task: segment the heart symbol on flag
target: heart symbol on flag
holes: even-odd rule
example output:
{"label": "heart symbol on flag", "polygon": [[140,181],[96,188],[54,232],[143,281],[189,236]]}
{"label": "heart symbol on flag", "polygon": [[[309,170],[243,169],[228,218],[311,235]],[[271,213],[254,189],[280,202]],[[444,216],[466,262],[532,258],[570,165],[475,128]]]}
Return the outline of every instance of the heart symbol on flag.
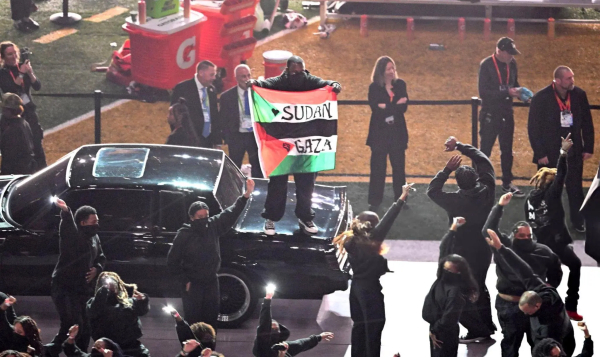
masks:
{"label": "heart symbol on flag", "polygon": [[274,108],[273,107],[272,111],[275,116],[277,116],[280,112],[280,111]]}

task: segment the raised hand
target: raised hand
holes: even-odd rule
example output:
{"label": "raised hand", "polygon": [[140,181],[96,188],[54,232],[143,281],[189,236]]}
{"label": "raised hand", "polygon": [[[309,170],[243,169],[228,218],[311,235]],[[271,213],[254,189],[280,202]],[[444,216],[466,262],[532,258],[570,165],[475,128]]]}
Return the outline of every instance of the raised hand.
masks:
{"label": "raised hand", "polygon": [[333,89],[333,92],[337,94],[341,92],[342,91],[342,87],[340,83],[336,82],[335,82],[331,85]]}
{"label": "raised hand", "polygon": [[589,338],[590,336],[588,328],[585,322],[583,321],[577,323],[578,328],[582,330],[584,332],[585,338]]}
{"label": "raised hand", "polygon": [[561,149],[566,152],[568,152],[571,147],[573,146],[573,142],[571,138],[571,134],[570,132],[566,138],[562,138],[561,136]]}
{"label": "raised hand", "polygon": [[490,238],[485,238],[489,245],[497,250],[499,250],[502,246],[502,244],[498,236],[493,230],[489,229],[487,231]]}
{"label": "raised hand", "polygon": [[331,341],[334,337],[334,333],[330,332],[324,332],[320,334],[322,340],[325,341]]}
{"label": "raised hand", "polygon": [[67,205],[64,200],[57,198],[56,198],[55,202],[57,206],[58,207],[63,211],[67,212],[69,209]]}
{"label": "raised hand", "polygon": [[455,155],[449,159],[446,165],[446,169],[447,168],[451,171],[455,171],[461,165],[462,159],[461,155]]}
{"label": "raised hand", "polygon": [[450,151],[454,151],[456,148],[458,142],[456,138],[454,136],[450,136],[445,142],[445,151],[449,152]]}
{"label": "raised hand", "polygon": [[79,330],[79,325],[75,324],[76,325],[71,326],[68,332],[68,338],[72,340],[73,340],[77,337]]}
{"label": "raised hand", "polygon": [[8,296],[0,306],[0,309],[5,310],[6,310],[11,306],[17,302],[17,299],[12,296]]}
{"label": "raised hand", "polygon": [[502,206],[506,206],[511,200],[514,194],[509,192],[501,196],[499,200],[499,205]]}
{"label": "raised hand", "polygon": [[463,217],[455,217],[454,216],[452,225],[450,229],[456,231],[457,229],[466,223],[466,219]]}
{"label": "raised hand", "polygon": [[246,183],[246,190],[244,194],[244,197],[249,198],[255,187],[255,183],[251,178],[247,178]]}
{"label": "raised hand", "polygon": [[[200,347],[200,342],[194,339],[188,339],[190,340],[186,340],[183,344],[183,351],[187,353],[189,353],[196,349],[199,345]],[[201,352],[204,353],[204,350]]]}
{"label": "raised hand", "polygon": [[415,190],[413,187],[414,183],[406,183],[402,188],[402,193],[400,197],[399,196],[399,200],[406,201],[406,199],[409,195],[409,193],[411,190]]}

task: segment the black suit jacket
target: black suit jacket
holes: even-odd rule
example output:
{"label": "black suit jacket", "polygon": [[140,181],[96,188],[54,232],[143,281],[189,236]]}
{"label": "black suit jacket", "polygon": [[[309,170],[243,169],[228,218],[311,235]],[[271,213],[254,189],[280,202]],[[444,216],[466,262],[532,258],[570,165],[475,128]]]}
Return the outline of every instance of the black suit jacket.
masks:
{"label": "black suit jacket", "polygon": [[222,138],[221,125],[219,117],[217,94],[215,88],[211,86],[207,88],[210,105],[211,125],[211,134],[206,139],[202,136],[204,125],[204,118],[197,85],[194,78],[181,82],[174,87],[171,99],[171,105],[177,102],[178,98],[184,97],[189,111],[192,124],[200,141],[200,146],[210,148],[214,145],[218,145],[222,144]]}
{"label": "black suit jacket", "polygon": [[[406,84],[402,79],[395,79],[392,84],[393,100],[391,100],[385,88],[375,83],[370,84],[368,94],[368,99],[372,112],[367,140],[366,144],[372,148],[385,148],[391,145],[399,145],[406,150],[408,143],[408,134],[404,114],[407,110],[407,104],[395,104],[399,99],[405,97],[408,99]],[[394,116],[394,124],[387,124],[385,120],[388,116]],[[379,108],[378,104],[387,104],[385,109]]]}
{"label": "black suit jacket", "polygon": [[227,143],[230,144],[231,134],[239,131],[240,122],[238,86],[237,85],[221,94],[220,103],[220,110],[219,114],[222,126],[224,138]]}
{"label": "black suit jacket", "polygon": [[[553,87],[549,85],[536,93],[532,99],[529,113],[528,126],[529,139],[534,153],[533,162],[537,164],[538,160],[547,156],[551,165],[557,162],[560,154],[561,138],[560,108],[556,100]],[[571,138],[574,144],[569,153],[581,156],[582,152],[593,153],[594,145],[594,129],[589,104],[586,93],[577,86],[570,92],[571,110],[573,117],[573,125],[571,129]]]}

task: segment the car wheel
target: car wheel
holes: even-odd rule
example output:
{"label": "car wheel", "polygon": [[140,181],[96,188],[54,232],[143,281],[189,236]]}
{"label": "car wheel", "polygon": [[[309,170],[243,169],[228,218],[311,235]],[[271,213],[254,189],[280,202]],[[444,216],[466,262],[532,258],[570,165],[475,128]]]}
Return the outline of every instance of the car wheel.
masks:
{"label": "car wheel", "polygon": [[218,326],[224,328],[230,328],[239,326],[243,322],[250,318],[257,304],[258,298],[251,280],[250,280],[246,274],[238,270],[230,268],[222,268],[218,273],[220,292],[220,313],[218,319]]}

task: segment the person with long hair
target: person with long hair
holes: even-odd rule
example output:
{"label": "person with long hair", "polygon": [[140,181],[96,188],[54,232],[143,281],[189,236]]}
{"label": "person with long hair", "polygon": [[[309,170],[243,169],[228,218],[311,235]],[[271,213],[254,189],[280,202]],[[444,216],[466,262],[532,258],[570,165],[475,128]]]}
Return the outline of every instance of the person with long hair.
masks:
{"label": "person with long hair", "polygon": [[191,325],[173,308],[166,307],[162,309],[169,312],[176,322],[176,332],[183,349],[190,348],[188,345],[191,341],[196,341],[195,348],[188,351],[185,351],[188,357],[200,357],[205,348],[209,348],[214,351],[216,347],[216,331],[211,325],[204,322],[197,322]]}
{"label": "person with long hair", "polygon": [[40,336],[40,331],[35,321],[30,316],[20,316],[16,318],[12,324],[8,322],[7,310],[18,301],[17,299],[9,295],[0,305],[0,340],[3,340],[8,349],[15,350],[21,352],[25,352],[29,354],[33,357],[42,357],[44,349]]}
{"label": "person with long hair", "polygon": [[379,357],[381,346],[381,335],[386,321],[384,299],[380,277],[390,271],[386,259],[381,255],[384,249],[383,242],[393,223],[399,214],[412,188],[412,184],[405,184],[399,198],[388,210],[381,221],[375,212],[367,211],[360,213],[352,222],[350,230],[344,232],[334,239],[334,243],[341,251],[345,248],[353,273],[350,294],[350,311],[353,324],[351,338],[351,357]]}
{"label": "person with long hair", "polygon": [[196,132],[191,122],[190,115],[185,98],[180,97],[175,104],[172,105],[169,109],[167,120],[172,130],[167,139],[166,144],[171,145],[190,146],[199,147],[200,145]]}
{"label": "person with long hair", "polygon": [[142,336],[140,316],[147,314],[150,309],[148,295],[138,292],[136,284],[125,284],[117,273],[105,271],[100,274],[97,283],[95,296],[87,302],[87,311],[90,322],[92,339],[108,338],[120,346],[125,355],[133,357],[150,357],[149,351],[139,340]]}
{"label": "person with long hair", "polygon": [[398,199],[402,193],[402,186],[406,183],[405,170],[405,151],[408,146],[408,133],[404,114],[407,110],[408,95],[405,81],[397,77],[396,66],[392,58],[383,55],[377,60],[372,73],[372,82],[369,87],[368,94],[368,99],[372,112],[369,127],[369,131],[366,144],[371,148],[370,176],[368,202],[370,206],[369,211],[376,211],[383,199],[388,154],[392,166],[393,178],[394,200]]}
{"label": "person with long hair", "polygon": [[72,325],[68,332],[68,337],[63,346],[63,351],[67,357],[125,357],[119,345],[110,339],[108,338],[100,338],[94,342],[91,353],[86,353],[80,350],[75,343],[79,330],[79,325]]}
{"label": "person with long hair", "polygon": [[[532,357],[562,357],[566,356],[563,345],[551,338],[547,338],[542,340],[533,348],[532,353]],[[593,357],[593,342],[587,326],[585,322],[578,322],[577,325],[579,329],[583,331],[585,339],[583,344],[582,353],[576,357]]]}
{"label": "person with long hair", "polygon": [[0,352],[0,357],[31,357],[29,354],[20,352],[13,350],[5,350],[2,352]]}
{"label": "person with long hair", "polygon": [[524,206],[527,221],[532,225],[533,231],[539,242],[547,246],[560,258],[561,262],[569,268],[568,287],[564,305],[571,320],[580,321],[584,318],[576,312],[579,298],[580,279],[582,262],[573,250],[573,240],[565,223],[565,214],[562,202],[562,194],[568,172],[568,152],[574,144],[569,135],[562,139],[557,168],[541,167],[529,182],[535,186],[529,194]]}

